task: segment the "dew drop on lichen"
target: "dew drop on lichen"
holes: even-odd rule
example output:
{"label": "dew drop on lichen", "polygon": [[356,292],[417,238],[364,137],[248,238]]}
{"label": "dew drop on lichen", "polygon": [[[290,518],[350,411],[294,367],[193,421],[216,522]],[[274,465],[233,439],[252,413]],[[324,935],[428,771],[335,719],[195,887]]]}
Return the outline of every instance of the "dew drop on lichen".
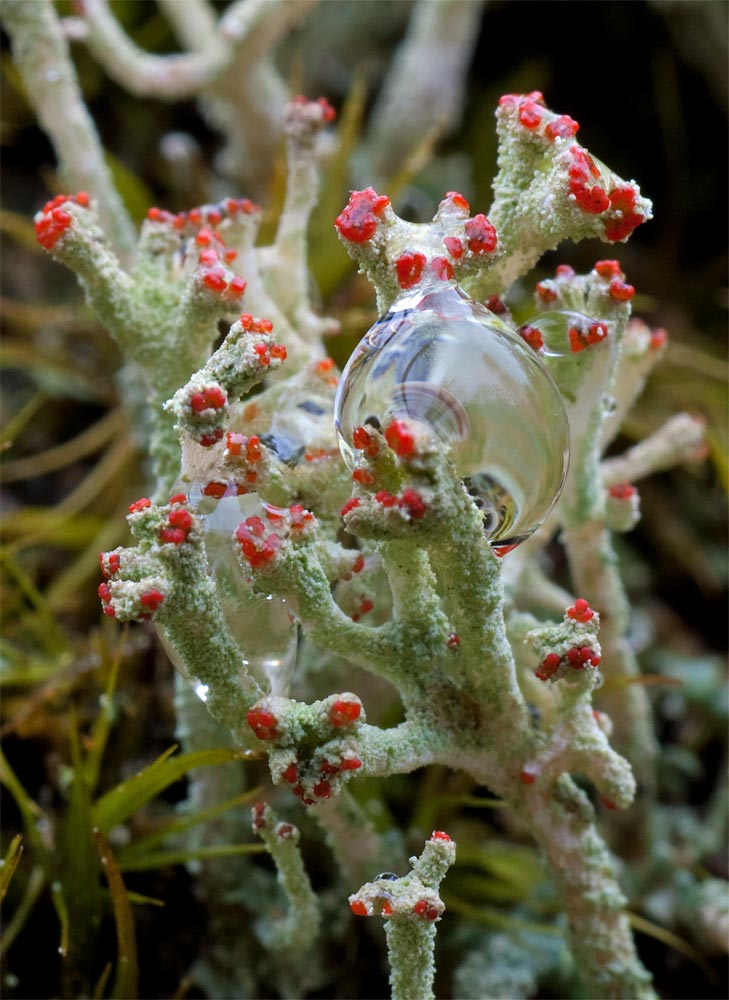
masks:
{"label": "dew drop on lichen", "polygon": [[539,358],[510,325],[467,296],[457,285],[441,282],[423,286],[400,297],[385,316],[376,322],[360,342],[345,368],[335,402],[335,420],[343,459],[353,469],[360,457],[353,443],[353,429],[364,424],[386,426],[392,419],[405,417],[425,423],[448,450],[449,456],[469,493],[483,512],[485,533],[492,544],[512,545],[529,536],[540,525],[561,492],[568,463],[569,435],[567,419],[560,393]]}
{"label": "dew drop on lichen", "polygon": [[241,651],[243,667],[256,678],[266,694],[281,696],[288,694],[295,668],[298,644],[298,628],[292,603],[279,596],[262,594],[253,590],[251,581],[235,554],[231,539],[236,527],[249,516],[264,516],[268,510],[283,514],[283,510],[266,504],[255,494],[225,497],[218,499],[203,496],[200,487],[192,486],[189,497],[203,520],[206,550],[211,575],[215,582],[226,622]]}

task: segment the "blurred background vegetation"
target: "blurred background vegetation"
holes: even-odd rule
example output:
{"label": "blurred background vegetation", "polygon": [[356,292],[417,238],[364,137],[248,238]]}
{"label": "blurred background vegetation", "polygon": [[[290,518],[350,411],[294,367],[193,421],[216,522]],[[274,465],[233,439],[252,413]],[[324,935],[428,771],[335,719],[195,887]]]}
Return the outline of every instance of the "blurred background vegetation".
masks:
{"label": "blurred background vegetation", "polygon": [[[2,973],[6,996],[204,996],[185,976],[206,922],[185,857],[170,854],[188,769],[200,760],[164,759],[111,799],[104,796],[173,746],[172,671],[149,626],[123,629],[99,614],[97,553],[126,541],[125,507],[144,491],[144,456],[137,451],[115,381],[120,360],[113,344],[83,303],[73,277],[41,251],[35,241],[31,216],[58,187],[52,150],[35,123],[3,38],[2,189],[2,631],[3,840],[3,889],[8,888]],[[635,313],[669,332],[669,349],[615,447],[629,446],[681,409],[706,417],[710,452],[707,463],[662,474],[641,485],[642,521],[619,546],[644,668],[664,681],[650,687],[662,744],[659,816],[689,841],[710,821],[725,831],[725,799],[717,795],[726,768],[726,603],[727,371],[726,346],[727,6],[721,2],[494,2],[484,7],[461,120],[433,149],[428,137],[395,184],[395,208],[414,219],[428,219],[446,189],[462,190],[476,211],[488,211],[496,151],[493,111],[502,92],[541,89],[550,107],[581,121],[580,141],[624,177],[635,178],[654,203],[655,219],[614,251],[597,242],[560,248],[534,276],[535,282],[563,261],[582,271],[604,256],[618,256],[636,294]],[[328,98],[350,137],[326,168],[321,207],[312,225],[312,280],[321,292],[321,308],[343,323],[328,349],[341,363],[374,317],[374,298],[337,243],[332,225],[353,181],[346,168],[407,25],[411,4],[402,0],[327,0],[293,32],[279,52],[279,67],[294,91]],[[459,837],[459,864],[447,881],[450,916],[444,923],[441,995],[449,995],[452,957],[479,927],[507,928],[520,919],[548,950],[556,909],[537,856],[463,780],[435,771],[362,784],[356,793],[405,833],[444,825]],[[73,47],[81,83],[129,210],[138,222],[152,203],[177,211],[217,194],[249,195],[224,186],[211,167],[221,143],[191,102],[173,104],[136,99],[111,82],[80,44]],[[664,997],[727,996],[723,963],[668,898],[682,889],[659,879],[651,886],[636,884],[631,902],[642,952]],[[330,974],[317,996],[387,996],[383,974],[374,972],[365,989],[351,977],[370,965],[371,940],[332,949]],[[154,3],[126,0],[114,12],[140,46],[156,52],[174,51],[174,38]],[[193,137],[200,151],[182,177],[164,153],[164,138],[181,131]],[[272,233],[285,178],[282,149],[266,191],[254,193],[267,210],[263,230]],[[713,848],[692,874],[727,878],[726,854]],[[313,836],[307,859],[321,884],[331,861]],[[566,987],[558,976],[539,996],[560,996]],[[222,767],[223,751],[202,763]],[[515,290],[515,303],[527,299],[527,287]],[[102,858],[109,878],[97,877]]]}

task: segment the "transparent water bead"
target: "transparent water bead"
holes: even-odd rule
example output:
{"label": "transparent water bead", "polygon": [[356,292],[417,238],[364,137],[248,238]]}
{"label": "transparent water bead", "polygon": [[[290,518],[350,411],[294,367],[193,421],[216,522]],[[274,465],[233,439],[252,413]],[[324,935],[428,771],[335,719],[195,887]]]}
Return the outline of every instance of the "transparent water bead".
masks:
{"label": "transparent water bead", "polygon": [[394,418],[406,417],[426,423],[446,447],[457,471],[483,512],[485,532],[491,543],[501,547],[517,544],[531,534],[542,522],[559,495],[566,475],[569,452],[568,422],[560,393],[538,357],[513,328],[470,298],[456,284],[440,282],[420,287],[400,297],[385,316],[376,322],[358,345],[343,372],[335,403],[335,420],[343,459],[353,469],[362,456],[353,446],[353,429],[369,424],[384,427]]}
{"label": "transparent water bead", "polygon": [[285,599],[275,595],[262,595],[254,591],[244,569],[235,555],[232,543],[233,532],[242,521],[251,516],[265,516],[266,509],[279,510],[263,503],[256,494],[224,497],[218,500],[203,496],[200,487],[192,487],[189,497],[204,521],[205,541],[211,575],[215,581],[226,621],[242,652],[242,666],[256,678],[266,694],[282,696],[288,695],[296,664],[298,643],[298,628],[293,607]]}

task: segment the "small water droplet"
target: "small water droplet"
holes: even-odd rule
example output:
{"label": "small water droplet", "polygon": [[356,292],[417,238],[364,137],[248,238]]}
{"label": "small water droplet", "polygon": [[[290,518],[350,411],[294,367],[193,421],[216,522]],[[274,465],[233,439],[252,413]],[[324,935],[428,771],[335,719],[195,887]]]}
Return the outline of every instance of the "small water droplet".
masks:
{"label": "small water droplet", "polygon": [[405,416],[428,425],[448,450],[449,456],[484,515],[484,529],[492,544],[507,545],[523,540],[539,526],[560,494],[567,468],[569,439],[567,419],[560,393],[537,355],[508,323],[468,297],[459,287],[444,282],[422,285],[401,297],[365,335],[344,370],[335,401],[335,420],[342,456],[349,467],[355,469],[359,455],[353,444],[353,430],[360,425],[386,426],[393,418]]}
{"label": "small water droplet", "polygon": [[396,873],[390,872],[384,872],[377,875],[373,881],[388,880],[394,881],[399,879],[399,877]]}
{"label": "small water droplet", "polygon": [[199,699],[205,703],[207,700],[209,688],[207,685],[197,682],[194,686],[195,693]]}
{"label": "small water droplet", "polygon": [[611,414],[616,412],[618,406],[617,401],[613,396],[607,395],[603,397],[603,408],[606,414]]}
{"label": "small water droplet", "polygon": [[264,503],[256,494],[224,497],[218,500],[203,496],[198,483],[190,491],[190,496],[203,520],[207,556],[211,574],[216,584],[226,622],[242,653],[242,667],[255,676],[267,695],[284,696],[288,694],[294,673],[298,648],[298,629],[295,606],[292,601],[273,594],[262,594],[253,590],[247,567],[241,564],[234,550],[232,536],[238,525],[248,517],[259,516],[265,521],[267,514],[286,515],[285,509]]}

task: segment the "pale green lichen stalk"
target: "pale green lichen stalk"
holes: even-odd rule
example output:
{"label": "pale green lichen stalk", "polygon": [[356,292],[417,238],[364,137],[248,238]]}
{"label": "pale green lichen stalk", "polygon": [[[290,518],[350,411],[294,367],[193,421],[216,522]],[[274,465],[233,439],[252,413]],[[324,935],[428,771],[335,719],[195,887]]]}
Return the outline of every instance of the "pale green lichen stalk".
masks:
{"label": "pale green lichen stalk", "polygon": [[[607,809],[629,810],[636,783],[623,751],[650,777],[652,737],[648,707],[639,687],[626,684],[593,709],[602,678],[630,679],[636,671],[610,535],[633,526],[639,513],[632,479],[696,454],[702,434],[688,417],[623,456],[604,461],[603,453],[661,350],[660,336],[629,324],[631,290],[616,261],[599,261],[587,276],[565,268],[537,286],[533,320],[508,334],[522,352],[534,350],[562,393],[571,429],[572,463],[561,498],[538,531],[513,552],[489,543],[482,514],[457,473],[437,428],[411,415],[360,425],[347,445],[356,462],[351,476],[340,460],[333,422],[337,373],[320,342],[336,325],[316,315],[308,294],[306,227],[317,198],[321,133],[334,117],[327,103],[297,100],[281,111],[290,181],[274,244],[256,246],[260,209],[247,199],[228,199],[178,214],[151,208],[134,251],[116,233],[123,264],[106,241],[114,235],[102,189],[50,201],[36,219],[39,241],[78,275],[89,303],[123,351],[147,409],[143,423],[153,463],[154,496],[133,503],[128,520],[137,543],[102,555],[104,611],[121,621],[152,618],[175,664],[204,694],[208,711],[244,746],[267,751],[272,781],[292,791],[329,832],[346,879],[388,854],[368,820],[352,844],[343,842],[360,817],[346,786],[360,776],[389,776],[436,763],[461,771],[499,795],[544,851],[566,915],[570,945],[586,996],[648,1000],[655,995],[635,949],[612,857],[596,830],[594,807],[571,775],[585,775]],[[498,110],[499,169],[489,214],[475,213],[457,192],[447,192],[430,224],[406,223],[372,187],[354,193],[335,223],[345,247],[374,283],[382,313],[404,292],[463,283],[510,323],[502,293],[564,238],[622,242],[652,211],[634,183],[623,181],[576,142],[577,122],[548,110],[537,92],[503,97]],[[102,0],[85,0],[85,40],[111,73],[139,91],[170,97],[201,91],[209,113],[222,119],[267,75],[269,96],[278,86],[262,56],[308,4],[235,4],[215,23],[196,5],[166,5],[191,51],[172,60],[149,59],[124,41]],[[264,679],[239,618],[260,597],[280,601],[317,650],[345,658],[393,684],[402,701],[404,721],[388,730],[367,723],[362,700],[346,688],[305,703]],[[384,914],[395,1000],[432,997],[436,925],[444,907],[437,890],[456,854],[449,836],[436,831],[408,875],[375,875],[349,899],[356,915]],[[274,860],[287,901],[286,916],[257,923],[257,939],[277,962],[313,962],[321,912],[303,867],[296,828],[260,806],[253,822]],[[534,557],[560,529],[565,539],[578,599],[546,580]],[[47,5],[6,3],[4,15],[20,59],[25,59],[24,6],[53,33]],[[232,130],[230,156],[239,163],[246,135]],[[229,590],[241,588],[241,608],[232,607]],[[35,78],[31,59],[24,70],[29,90]],[[48,94],[38,85],[38,106],[47,108]],[[214,352],[220,320],[228,331]],[[245,69],[232,92],[233,67]],[[345,860],[359,842],[362,858]]]}

